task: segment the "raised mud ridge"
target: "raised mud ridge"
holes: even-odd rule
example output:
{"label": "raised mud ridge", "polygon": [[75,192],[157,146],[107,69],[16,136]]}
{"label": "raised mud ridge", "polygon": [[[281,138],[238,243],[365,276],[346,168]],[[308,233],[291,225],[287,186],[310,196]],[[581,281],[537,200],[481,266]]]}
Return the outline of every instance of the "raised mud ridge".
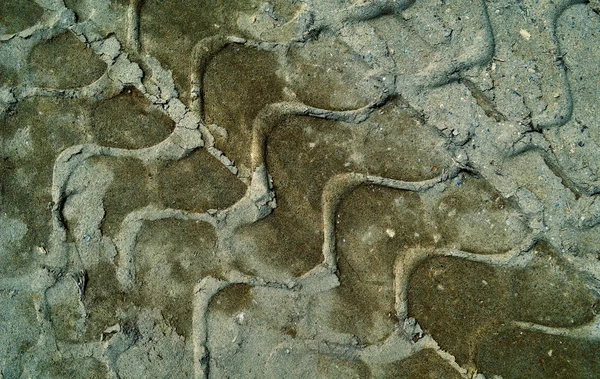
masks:
{"label": "raised mud ridge", "polygon": [[0,2],[0,134],[1,140],[0,261],[0,378],[43,377],[293,378],[297,377],[588,378],[600,372],[600,200],[600,126],[597,106],[600,89],[600,3],[566,0],[547,2],[495,0],[419,1],[307,1],[9,0]]}

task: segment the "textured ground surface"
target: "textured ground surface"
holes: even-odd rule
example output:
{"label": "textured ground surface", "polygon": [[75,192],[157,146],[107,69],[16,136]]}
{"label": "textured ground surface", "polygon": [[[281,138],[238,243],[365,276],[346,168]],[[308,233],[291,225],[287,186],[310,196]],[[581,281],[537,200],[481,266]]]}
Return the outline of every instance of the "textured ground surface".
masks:
{"label": "textured ground surface", "polygon": [[600,3],[574,0],[273,0],[1,0],[0,11],[0,378],[591,378],[600,371]]}

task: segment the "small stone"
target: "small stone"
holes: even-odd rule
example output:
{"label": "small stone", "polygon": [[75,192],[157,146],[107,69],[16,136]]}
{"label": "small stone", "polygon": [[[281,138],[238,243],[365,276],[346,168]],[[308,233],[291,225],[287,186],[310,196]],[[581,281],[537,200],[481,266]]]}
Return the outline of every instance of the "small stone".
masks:
{"label": "small stone", "polygon": [[244,312],[241,312],[235,316],[236,323],[240,325],[243,325],[245,323],[245,319],[246,317]]}
{"label": "small stone", "polygon": [[522,37],[526,40],[530,40],[531,36],[531,34],[527,31],[525,29],[521,29],[519,32]]}

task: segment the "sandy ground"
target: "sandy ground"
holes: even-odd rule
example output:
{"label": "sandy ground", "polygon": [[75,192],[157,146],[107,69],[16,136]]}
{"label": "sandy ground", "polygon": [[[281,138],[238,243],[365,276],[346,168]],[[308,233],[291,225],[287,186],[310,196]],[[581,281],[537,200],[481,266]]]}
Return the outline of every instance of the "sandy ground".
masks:
{"label": "sandy ground", "polygon": [[0,3],[0,378],[594,378],[600,371],[600,110],[600,2],[571,0],[327,0],[166,0],[7,0]]}

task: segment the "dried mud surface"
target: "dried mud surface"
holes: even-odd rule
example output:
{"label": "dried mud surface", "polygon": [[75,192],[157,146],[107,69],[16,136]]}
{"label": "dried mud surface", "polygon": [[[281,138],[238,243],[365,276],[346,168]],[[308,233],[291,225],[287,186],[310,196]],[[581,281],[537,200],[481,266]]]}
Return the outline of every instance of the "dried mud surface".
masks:
{"label": "dried mud surface", "polygon": [[0,378],[505,378],[593,378],[600,372],[600,110],[600,5],[599,1],[419,0],[235,0],[1,0],[0,6]]}

